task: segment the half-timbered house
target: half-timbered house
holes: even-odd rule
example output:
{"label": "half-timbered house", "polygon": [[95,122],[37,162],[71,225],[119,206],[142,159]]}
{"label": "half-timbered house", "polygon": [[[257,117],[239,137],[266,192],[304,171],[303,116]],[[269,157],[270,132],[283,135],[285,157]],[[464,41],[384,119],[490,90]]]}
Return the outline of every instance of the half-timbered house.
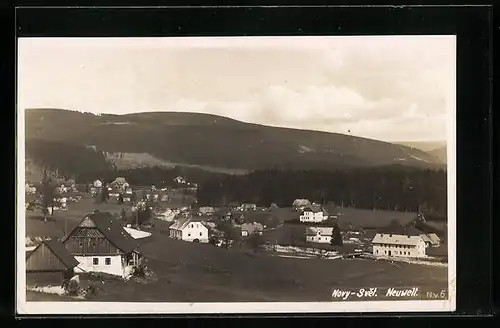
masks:
{"label": "half-timbered house", "polygon": [[121,223],[108,212],[97,212],[92,214],[85,216],[74,229],[61,240],[66,249],[74,256],[79,263],[77,270],[91,272],[102,272],[115,275],[124,276],[125,266],[140,264],[140,254],[135,243],[133,238],[127,233]]}

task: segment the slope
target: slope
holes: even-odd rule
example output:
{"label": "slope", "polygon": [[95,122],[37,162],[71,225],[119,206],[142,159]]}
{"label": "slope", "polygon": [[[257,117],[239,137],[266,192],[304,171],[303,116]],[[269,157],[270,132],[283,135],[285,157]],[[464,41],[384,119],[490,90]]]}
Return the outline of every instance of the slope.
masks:
{"label": "slope", "polygon": [[250,170],[271,167],[281,167],[298,169],[361,167],[397,164],[425,167],[434,167],[439,162],[435,157],[417,149],[369,139],[332,133],[272,127],[241,122],[219,116],[195,113],[140,113],[124,115],[98,115],[58,109],[27,109],[26,114],[26,137],[32,139],[90,146],[107,153],[146,153],[162,160],[178,164],[207,166],[216,168]]}

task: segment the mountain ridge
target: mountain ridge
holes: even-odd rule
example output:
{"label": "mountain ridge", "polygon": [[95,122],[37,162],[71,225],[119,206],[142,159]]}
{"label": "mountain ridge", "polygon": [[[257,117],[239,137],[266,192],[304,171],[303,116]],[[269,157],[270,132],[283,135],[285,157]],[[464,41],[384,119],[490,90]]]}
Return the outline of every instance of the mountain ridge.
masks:
{"label": "mountain ridge", "polygon": [[396,164],[409,165],[428,168],[439,166],[439,159],[423,151],[382,141],[336,133],[269,126],[244,122],[221,116],[211,114],[172,112],[149,112],[125,114],[95,114],[63,109],[51,108],[41,109],[31,108],[25,110],[26,124],[26,139],[59,142],[70,144],[93,146],[102,151],[112,153],[146,153],[165,161],[179,164],[250,170],[272,167],[284,167],[310,169],[353,167],[365,167]]}

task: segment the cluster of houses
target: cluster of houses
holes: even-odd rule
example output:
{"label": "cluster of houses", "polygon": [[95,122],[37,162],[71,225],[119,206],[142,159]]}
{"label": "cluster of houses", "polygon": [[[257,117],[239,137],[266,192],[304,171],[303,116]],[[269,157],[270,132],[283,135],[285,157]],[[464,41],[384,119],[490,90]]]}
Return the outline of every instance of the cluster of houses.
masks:
{"label": "cluster of houses", "polygon": [[192,182],[188,182],[184,177],[180,176],[177,177],[173,179],[173,181],[178,184],[191,191],[196,191],[198,188],[198,184]]}
{"label": "cluster of houses", "polygon": [[[47,208],[49,215],[52,215],[54,211],[67,210],[69,203],[79,201],[82,197],[79,193],[74,183],[69,186],[62,184],[56,187],[54,193],[55,197],[53,198],[52,205]],[[25,189],[25,206],[27,210],[32,210],[38,205],[42,206],[42,195],[36,193],[37,189],[34,185],[26,184]]]}
{"label": "cluster of houses", "polygon": [[[424,233],[417,231],[410,231],[406,230],[401,232],[377,233],[371,241],[372,251],[373,255],[380,257],[395,257],[426,258],[426,249],[430,247],[440,247],[441,241],[437,234],[433,233]],[[338,219],[338,215],[330,215],[324,207],[313,203],[306,199],[296,199],[293,203],[293,210],[301,213],[299,217],[300,222],[311,224],[305,228],[305,240],[310,243],[327,244],[331,243],[334,226],[324,225],[330,219]],[[313,225],[321,223],[323,225]]]}
{"label": "cluster of houses", "polygon": [[32,278],[41,281],[56,283],[64,281],[72,277],[75,273],[90,272],[100,272],[125,277],[127,267],[139,265],[143,259],[132,237],[124,228],[120,222],[107,212],[95,212],[86,216],[68,233],[58,240],[46,240],[37,245],[32,251],[27,252],[26,261],[26,272],[28,281]]}

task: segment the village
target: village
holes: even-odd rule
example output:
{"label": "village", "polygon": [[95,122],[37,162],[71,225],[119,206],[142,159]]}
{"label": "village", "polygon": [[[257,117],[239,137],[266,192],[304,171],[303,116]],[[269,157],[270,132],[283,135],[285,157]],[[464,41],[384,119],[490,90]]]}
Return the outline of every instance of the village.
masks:
{"label": "village", "polygon": [[[199,205],[196,198],[197,184],[179,176],[166,186],[133,186],[120,176],[110,182],[96,180],[90,185],[76,185],[73,180],[59,184],[52,193],[42,190],[45,185],[26,184],[26,288],[35,300],[45,294],[82,299],[99,298],[99,289],[105,288],[105,281],[119,281],[124,284],[153,284],[158,282],[161,270],[154,267],[161,268],[166,260],[160,253],[175,249],[187,248],[199,254],[209,254],[207,247],[216,248],[229,252],[236,261],[267,261],[278,258],[282,261],[310,261],[309,263],[340,261],[384,262],[388,266],[400,268],[403,264],[424,267],[447,267],[446,226],[427,222],[423,213],[402,213],[345,208],[331,203],[321,204],[300,197],[287,207],[280,207],[274,203],[266,208],[253,203],[231,202],[222,207]],[[48,194],[54,197],[49,200],[42,198]],[[184,264],[188,259],[182,258],[178,261]],[[210,264],[208,271],[216,270]]]}

